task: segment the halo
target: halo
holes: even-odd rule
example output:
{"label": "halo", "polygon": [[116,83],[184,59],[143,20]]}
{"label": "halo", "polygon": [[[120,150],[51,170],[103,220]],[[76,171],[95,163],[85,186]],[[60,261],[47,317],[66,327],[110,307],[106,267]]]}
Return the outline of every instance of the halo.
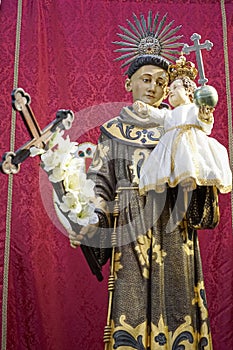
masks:
{"label": "halo", "polygon": [[176,49],[184,45],[184,44],[177,41],[181,39],[182,35],[175,36],[182,26],[180,25],[172,29],[171,28],[174,22],[172,21],[166,25],[165,24],[167,18],[167,14],[165,14],[160,22],[158,21],[159,13],[153,18],[151,9],[148,13],[147,21],[142,13],[139,18],[133,13],[134,24],[128,20],[127,20],[130,30],[120,25],[119,26],[123,33],[116,33],[123,41],[115,41],[112,43],[122,47],[113,51],[123,54],[114,60],[118,61],[127,59],[120,67],[125,67],[139,56],[144,55],[153,55],[160,56],[172,62],[176,60],[175,55],[181,55],[181,50]]}

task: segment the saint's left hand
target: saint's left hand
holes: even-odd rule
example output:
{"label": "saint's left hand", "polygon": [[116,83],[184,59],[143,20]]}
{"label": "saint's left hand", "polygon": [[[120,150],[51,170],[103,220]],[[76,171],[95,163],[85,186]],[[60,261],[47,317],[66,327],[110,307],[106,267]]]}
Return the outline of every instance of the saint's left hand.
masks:
{"label": "saint's left hand", "polygon": [[70,245],[72,248],[76,248],[81,245],[83,239],[86,234],[89,238],[95,236],[93,235],[97,232],[99,225],[99,223],[95,223],[97,224],[90,224],[82,228],[79,233],[76,233],[76,232],[72,230],[68,230]]}

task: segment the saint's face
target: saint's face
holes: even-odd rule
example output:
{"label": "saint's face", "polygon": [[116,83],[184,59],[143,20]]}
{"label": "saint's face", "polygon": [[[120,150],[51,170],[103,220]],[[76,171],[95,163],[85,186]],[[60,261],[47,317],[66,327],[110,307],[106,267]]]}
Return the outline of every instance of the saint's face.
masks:
{"label": "saint's face", "polygon": [[151,65],[143,66],[136,71],[128,82],[130,87],[128,91],[132,91],[133,101],[139,100],[150,105],[159,106],[163,99],[165,98],[168,81],[168,75],[166,71],[162,68]]}
{"label": "saint's face", "polygon": [[188,92],[183,85],[183,81],[180,79],[175,79],[171,84],[169,88],[169,93],[168,100],[171,105],[171,106],[176,107],[181,105],[186,104],[191,102],[189,96],[188,97]]}

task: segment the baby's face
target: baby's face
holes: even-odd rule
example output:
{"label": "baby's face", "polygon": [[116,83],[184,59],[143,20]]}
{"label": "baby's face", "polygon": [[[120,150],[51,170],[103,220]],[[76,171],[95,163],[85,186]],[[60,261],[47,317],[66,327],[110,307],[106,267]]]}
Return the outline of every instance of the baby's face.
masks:
{"label": "baby's face", "polygon": [[183,85],[183,81],[180,79],[175,79],[171,84],[169,88],[169,91],[168,100],[172,107],[176,107],[185,104],[190,103],[190,99],[188,95],[188,92]]}

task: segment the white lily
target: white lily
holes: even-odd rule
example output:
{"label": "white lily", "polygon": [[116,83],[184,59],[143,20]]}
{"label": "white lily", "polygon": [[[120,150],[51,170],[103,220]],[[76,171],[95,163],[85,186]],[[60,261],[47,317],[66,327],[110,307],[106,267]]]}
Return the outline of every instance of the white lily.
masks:
{"label": "white lily", "polygon": [[71,142],[68,134],[66,138],[67,139],[65,139],[61,137],[58,144],[58,150],[57,148],[58,153],[66,154],[71,153],[75,153],[77,149],[78,145],[78,143],[76,142]]}
{"label": "white lily", "polygon": [[82,206],[78,199],[79,198],[72,193],[68,193],[62,197],[62,201],[60,205],[61,210],[65,212],[69,212],[75,214],[75,215],[79,214],[82,210]]}
{"label": "white lily", "polygon": [[59,158],[57,156],[56,152],[53,152],[50,148],[47,152],[41,155],[41,159],[43,163],[43,167],[46,172],[48,172],[52,170],[57,166],[58,166],[59,162]]}
{"label": "white lily", "polygon": [[60,159],[60,167],[68,173],[66,174],[68,174],[74,173],[78,171],[84,172],[85,168],[85,164],[84,159],[78,158],[71,154],[59,155],[58,153],[58,155]]}
{"label": "white lily", "polygon": [[54,183],[56,183],[64,180],[66,174],[65,170],[64,170],[58,166],[56,167],[52,170],[52,172],[49,176],[49,180]]}
{"label": "white lily", "polygon": [[[69,173],[73,173],[79,171],[84,168],[84,164],[83,161],[73,157],[71,154],[58,154],[55,150],[54,155],[54,163],[52,164],[45,163],[46,167],[46,171],[52,170],[52,172],[49,176],[50,181],[53,182],[57,182],[62,181],[66,178]],[[50,157],[49,160],[51,160]],[[56,165],[55,167],[53,166]]]}
{"label": "white lily", "polygon": [[44,149],[33,146],[31,147],[30,148],[30,157],[35,157],[35,156],[44,154],[46,151]]}
{"label": "white lily", "polygon": [[86,226],[89,224],[94,224],[98,222],[98,217],[96,213],[94,212],[95,208],[93,204],[91,202],[83,207],[81,212],[79,213],[75,213],[71,211],[70,212],[68,215],[70,219],[74,222],[80,224],[78,225]]}
{"label": "white lily", "polygon": [[87,199],[94,197],[94,189],[95,183],[91,180],[86,178],[86,174],[84,172],[80,171],[78,172],[68,173],[64,180],[64,187],[66,191],[75,192],[79,192],[80,196],[83,200],[83,202],[86,202],[86,198]]}
{"label": "white lily", "polygon": [[[91,198],[95,197],[95,194],[94,189],[95,185],[94,181],[93,181],[90,179],[85,179],[85,181],[83,183],[83,187],[81,193],[83,196]],[[86,174],[85,175],[86,177]]]}

